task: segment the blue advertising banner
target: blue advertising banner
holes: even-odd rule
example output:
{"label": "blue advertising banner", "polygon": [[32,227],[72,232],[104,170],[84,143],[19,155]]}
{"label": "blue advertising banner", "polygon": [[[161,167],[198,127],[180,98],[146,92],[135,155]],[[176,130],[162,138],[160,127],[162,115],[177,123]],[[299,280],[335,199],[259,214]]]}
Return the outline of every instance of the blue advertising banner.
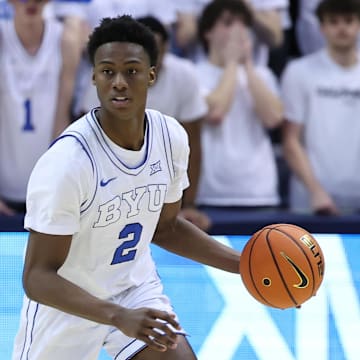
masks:
{"label": "blue advertising banner", "polygon": [[[278,310],[267,307],[259,303],[248,294],[239,276],[204,266],[171,254],[154,246],[152,251],[164,284],[165,290],[171,299],[182,325],[189,334],[189,339],[200,360],[314,360],[358,360],[360,356],[360,306],[359,302],[360,288],[360,263],[359,259],[360,235],[319,234],[315,236],[323,250],[325,258],[325,278],[318,294],[298,309]],[[13,340],[17,330],[23,293],[21,282],[22,260],[27,235],[23,233],[0,233],[0,359],[10,359]],[[217,240],[241,250],[250,236],[216,236]],[[98,358],[102,360],[110,359],[103,351]]]}

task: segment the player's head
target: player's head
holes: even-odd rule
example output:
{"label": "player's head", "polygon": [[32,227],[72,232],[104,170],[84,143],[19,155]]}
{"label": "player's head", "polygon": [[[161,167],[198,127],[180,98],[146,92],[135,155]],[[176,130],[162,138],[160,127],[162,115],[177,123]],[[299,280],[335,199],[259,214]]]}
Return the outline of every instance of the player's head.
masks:
{"label": "player's head", "polygon": [[356,46],[357,39],[360,29],[360,0],[322,0],[319,4],[316,10],[316,14],[318,18],[324,35],[328,44],[332,47],[339,49],[345,49]]}
{"label": "player's head", "polygon": [[218,30],[224,32],[224,33],[233,26],[235,22],[240,22],[247,27],[252,27],[253,19],[250,9],[243,0],[213,0],[204,8],[199,18],[198,29],[200,40],[206,52],[209,52],[209,38],[213,30]]}
{"label": "player's head", "polygon": [[158,72],[161,67],[164,55],[168,50],[168,45],[169,35],[167,30],[165,26],[156,18],[152,16],[143,17],[136,19],[141,23],[149,28],[153,32],[158,48],[158,57],[157,68]]}
{"label": "player's head", "polygon": [[115,116],[121,114],[121,117],[131,118],[136,117],[141,117],[145,108],[148,87],[152,85],[156,78],[155,69],[157,58],[157,49],[154,35],[147,27],[135,20],[130,16],[125,15],[114,18],[104,18],[89,37],[88,48],[89,58],[93,65],[93,82],[97,89],[98,96],[102,109]]}
{"label": "player's head", "polygon": [[90,61],[94,66],[95,60],[95,55],[98,48],[105,44],[116,42],[123,42],[136,44],[142,47],[149,57],[150,66],[155,66],[158,54],[154,37],[151,31],[146,27],[128,15],[125,15],[114,18],[103,18],[99,26],[95,28],[92,34],[90,35],[87,48]]}

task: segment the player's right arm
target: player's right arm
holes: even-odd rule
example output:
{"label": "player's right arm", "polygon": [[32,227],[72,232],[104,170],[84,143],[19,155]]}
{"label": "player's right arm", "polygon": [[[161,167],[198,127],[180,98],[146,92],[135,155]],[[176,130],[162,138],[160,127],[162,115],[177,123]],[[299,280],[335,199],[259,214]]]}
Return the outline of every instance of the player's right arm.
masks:
{"label": "player's right arm", "polygon": [[[30,231],[29,239],[25,259],[23,278],[23,286],[28,297],[37,302],[50,306],[67,313],[91,320],[98,323],[112,325],[118,328],[127,335],[142,340],[155,350],[164,351],[169,347],[175,347],[177,335],[163,323],[159,319],[171,324],[175,329],[180,329],[178,322],[174,320],[172,315],[163,311],[148,308],[128,309],[108,301],[97,298],[73,283],[58,275],[57,271],[63,264],[69,251],[72,239],[72,235],[53,235]],[[160,337],[156,329],[160,330],[167,335]]]}

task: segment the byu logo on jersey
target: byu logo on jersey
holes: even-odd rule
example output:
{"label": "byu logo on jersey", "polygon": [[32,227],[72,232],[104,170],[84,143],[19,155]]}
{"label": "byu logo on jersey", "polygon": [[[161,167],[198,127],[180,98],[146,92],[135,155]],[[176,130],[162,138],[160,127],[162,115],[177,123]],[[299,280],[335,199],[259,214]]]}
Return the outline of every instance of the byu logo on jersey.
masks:
{"label": "byu logo on jersey", "polygon": [[126,192],[116,196],[103,204],[99,205],[98,210],[99,215],[97,221],[94,223],[93,227],[105,227],[119,220],[122,216],[129,218],[136,216],[142,211],[156,212],[160,211],[164,202],[167,189],[167,184],[152,184],[145,186],[136,188],[128,192]]}

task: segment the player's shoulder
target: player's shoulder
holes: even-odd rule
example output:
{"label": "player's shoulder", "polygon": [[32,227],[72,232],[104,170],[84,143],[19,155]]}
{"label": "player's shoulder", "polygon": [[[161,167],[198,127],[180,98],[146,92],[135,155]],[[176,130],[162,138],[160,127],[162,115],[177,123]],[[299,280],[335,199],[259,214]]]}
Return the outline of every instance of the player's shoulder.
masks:
{"label": "player's shoulder", "polygon": [[187,142],[187,134],[184,128],[177,119],[170,116],[166,115],[159,111],[152,109],[146,109],[146,113],[149,118],[154,126],[161,130],[162,133],[167,134],[172,142]]}
{"label": "player's shoulder", "polygon": [[[40,162],[47,163],[51,166],[54,166],[65,171],[74,171],[74,168],[80,169],[87,164],[91,166],[92,159],[87,148],[85,147],[86,143],[85,129],[87,128],[86,120],[86,116],[84,116],[67,127],[61,135],[54,140],[48,149],[39,160]],[[80,168],[76,165],[80,163],[83,164]]]}

